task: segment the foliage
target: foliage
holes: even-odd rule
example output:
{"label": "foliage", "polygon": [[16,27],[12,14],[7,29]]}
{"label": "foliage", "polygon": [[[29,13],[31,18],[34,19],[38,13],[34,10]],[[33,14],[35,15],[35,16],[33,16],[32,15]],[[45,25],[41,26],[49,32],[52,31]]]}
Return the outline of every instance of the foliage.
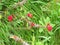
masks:
{"label": "foliage", "polygon": [[[9,38],[9,37],[11,34],[16,35],[20,37],[31,45],[59,45],[60,43],[60,29],[59,31],[60,27],[60,3],[58,2],[59,0],[58,1],[52,0],[47,0],[49,1],[45,0],[27,0],[27,2],[22,6],[18,6],[14,7],[15,5],[15,3],[17,3],[21,1],[22,0],[0,0],[0,45],[20,45],[20,42],[16,42],[15,40]],[[27,26],[29,26],[27,22],[23,20],[21,20],[21,16],[22,18],[26,18],[28,13],[31,13],[33,16],[33,18],[29,18],[29,16],[27,19],[35,23],[45,27],[47,24],[48,23],[50,23],[53,28],[52,31],[49,32],[46,28],[33,28],[35,27],[28,29],[24,29],[26,28],[30,28]],[[10,23],[8,20],[8,16],[11,16],[9,15],[13,15],[13,19],[14,18]]]}

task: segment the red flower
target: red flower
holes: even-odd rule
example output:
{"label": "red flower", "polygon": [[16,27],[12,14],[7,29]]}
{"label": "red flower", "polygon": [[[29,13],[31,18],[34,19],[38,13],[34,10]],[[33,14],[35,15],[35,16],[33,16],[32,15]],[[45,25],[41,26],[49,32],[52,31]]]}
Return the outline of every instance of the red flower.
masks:
{"label": "red flower", "polygon": [[32,22],[30,25],[32,27],[36,25]]}
{"label": "red flower", "polygon": [[52,26],[49,24],[47,24],[47,28],[49,32],[50,31],[52,30]]}
{"label": "red flower", "polygon": [[8,20],[10,23],[13,19],[13,16],[11,15],[9,17],[8,15]]}
{"label": "red flower", "polygon": [[27,16],[31,18],[32,18],[32,14],[30,13],[28,13]]}

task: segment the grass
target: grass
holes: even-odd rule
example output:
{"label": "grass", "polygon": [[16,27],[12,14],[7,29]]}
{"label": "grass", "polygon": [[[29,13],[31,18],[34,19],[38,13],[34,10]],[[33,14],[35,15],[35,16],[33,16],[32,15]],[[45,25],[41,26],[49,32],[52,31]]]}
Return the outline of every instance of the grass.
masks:
{"label": "grass", "polygon": [[[38,1],[32,0],[28,0],[22,7],[18,7],[15,9],[12,8],[12,4],[15,3],[14,1],[10,1],[13,3],[9,5],[8,4],[6,10],[3,10],[4,13],[1,13],[2,17],[0,20],[0,45],[21,45],[23,44],[19,44],[21,43],[14,40],[9,37],[11,34],[16,35],[19,37],[20,37],[25,41],[29,43],[31,45],[60,45],[60,4],[59,0],[58,1],[54,0],[49,1],[45,0],[47,1],[43,0],[36,0]],[[49,22],[52,24],[53,28],[54,29],[50,32],[46,30],[48,29],[42,28],[32,28],[28,30],[29,29],[23,29],[25,27],[26,28],[27,27],[28,28],[28,24],[24,21],[22,21],[21,22],[20,17],[26,18],[24,17],[26,16],[29,11],[32,15],[33,13],[33,18],[28,18],[29,20],[37,24],[40,24],[44,26]],[[16,16],[12,22],[9,22],[7,19],[8,16],[12,14],[14,14]],[[3,7],[2,9],[4,9]]]}

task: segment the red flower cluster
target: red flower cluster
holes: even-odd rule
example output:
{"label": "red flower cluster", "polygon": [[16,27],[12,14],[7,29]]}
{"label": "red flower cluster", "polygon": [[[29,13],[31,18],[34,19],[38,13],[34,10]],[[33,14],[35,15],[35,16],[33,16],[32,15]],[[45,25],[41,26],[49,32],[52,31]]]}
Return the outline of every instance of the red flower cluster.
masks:
{"label": "red flower cluster", "polygon": [[46,26],[49,32],[50,31],[52,30],[52,26],[50,24],[46,24],[48,25]]}
{"label": "red flower cluster", "polygon": [[8,20],[10,23],[13,19],[13,16],[11,15],[9,17],[8,15]]}
{"label": "red flower cluster", "polygon": [[35,26],[35,25],[32,21],[30,25],[31,27]]}
{"label": "red flower cluster", "polygon": [[31,18],[33,17],[31,13],[28,13],[27,16]]}

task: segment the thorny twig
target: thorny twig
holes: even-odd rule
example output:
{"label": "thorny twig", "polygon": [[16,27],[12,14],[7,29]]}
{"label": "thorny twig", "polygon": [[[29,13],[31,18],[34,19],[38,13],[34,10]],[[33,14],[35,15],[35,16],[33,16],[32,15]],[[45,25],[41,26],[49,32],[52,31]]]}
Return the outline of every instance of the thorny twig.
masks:
{"label": "thorny twig", "polygon": [[10,35],[10,38],[14,39],[16,41],[20,42],[24,45],[30,45],[28,43],[23,40],[24,39],[17,37],[19,36],[14,35]]}
{"label": "thorny twig", "polygon": [[[32,22],[26,18],[20,18],[20,20],[25,20],[29,25],[30,28],[31,24],[32,23],[34,22]],[[38,24],[34,23],[34,27],[39,28],[44,28],[44,27]]]}
{"label": "thorny twig", "polygon": [[23,6],[23,4],[25,4],[27,0],[23,0],[23,1],[16,3],[15,2],[15,7],[18,6]]}

